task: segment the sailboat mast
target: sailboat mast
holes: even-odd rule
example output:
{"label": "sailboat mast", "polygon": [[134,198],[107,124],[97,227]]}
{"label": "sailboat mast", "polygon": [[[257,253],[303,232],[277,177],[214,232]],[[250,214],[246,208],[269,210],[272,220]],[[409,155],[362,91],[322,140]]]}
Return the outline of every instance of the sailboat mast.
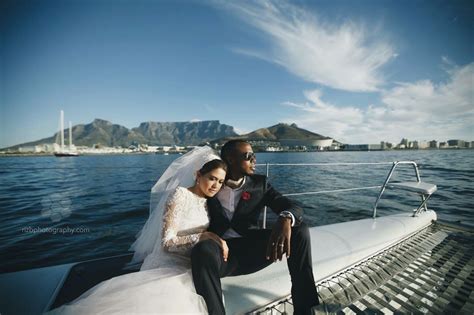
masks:
{"label": "sailboat mast", "polygon": [[60,122],[61,142],[61,150],[64,150],[64,112],[62,109],[60,112]]}
{"label": "sailboat mast", "polygon": [[69,121],[69,149],[72,150],[72,128],[71,121]]}
{"label": "sailboat mast", "polygon": [[[72,124],[70,120],[69,123],[69,148],[65,150],[65,138],[64,117],[64,111],[60,109],[60,130],[59,134],[61,139],[60,147],[61,146],[60,150],[56,150],[53,155],[60,157],[73,156],[77,156],[80,154],[74,150],[73,152],[72,135]],[[55,143],[58,139],[56,138]]]}

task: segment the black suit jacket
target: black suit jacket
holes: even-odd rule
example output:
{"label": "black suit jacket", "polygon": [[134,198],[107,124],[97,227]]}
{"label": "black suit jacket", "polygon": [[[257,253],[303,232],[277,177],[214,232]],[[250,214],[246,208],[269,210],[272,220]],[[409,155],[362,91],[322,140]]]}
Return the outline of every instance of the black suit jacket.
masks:
{"label": "black suit jacket", "polygon": [[258,220],[261,212],[266,205],[277,214],[283,211],[290,211],[293,215],[295,219],[295,225],[299,225],[303,219],[303,209],[293,201],[283,196],[267,183],[267,177],[263,175],[250,175],[251,181],[247,180],[242,189],[242,196],[238,203],[231,221],[229,221],[222,206],[216,196],[207,200],[210,217],[210,222],[209,231],[221,236],[231,227],[238,233],[243,236],[248,235],[250,230],[258,229]]}

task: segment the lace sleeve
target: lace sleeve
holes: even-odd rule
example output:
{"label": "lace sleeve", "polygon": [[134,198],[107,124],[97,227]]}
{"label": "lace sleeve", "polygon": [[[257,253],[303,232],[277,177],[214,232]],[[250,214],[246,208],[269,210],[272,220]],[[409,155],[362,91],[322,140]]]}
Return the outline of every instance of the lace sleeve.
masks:
{"label": "lace sleeve", "polygon": [[184,253],[193,247],[199,240],[202,233],[191,233],[184,235],[179,235],[179,223],[183,215],[185,215],[183,207],[186,207],[186,197],[183,192],[182,188],[177,188],[175,192],[170,196],[167,202],[164,216],[163,217],[163,232],[162,245],[164,250],[170,252]]}

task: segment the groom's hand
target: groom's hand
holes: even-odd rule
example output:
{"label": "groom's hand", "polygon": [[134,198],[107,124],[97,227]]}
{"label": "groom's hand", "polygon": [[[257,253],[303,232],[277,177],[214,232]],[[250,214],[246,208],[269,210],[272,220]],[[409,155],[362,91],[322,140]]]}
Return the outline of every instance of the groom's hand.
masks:
{"label": "groom's hand", "polygon": [[274,263],[277,259],[281,260],[285,252],[288,259],[289,258],[291,249],[290,250],[291,230],[291,218],[286,218],[280,217],[275,225],[274,225],[267,248],[266,256],[267,260],[272,260]]}

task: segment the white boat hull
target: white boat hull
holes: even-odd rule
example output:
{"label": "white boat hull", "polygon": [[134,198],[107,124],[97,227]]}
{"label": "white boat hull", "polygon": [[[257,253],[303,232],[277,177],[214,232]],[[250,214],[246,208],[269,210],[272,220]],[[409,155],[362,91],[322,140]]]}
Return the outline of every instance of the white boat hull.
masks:
{"label": "white boat hull", "polygon": [[54,155],[58,157],[67,157],[71,156],[70,157],[78,156],[80,155],[76,152],[55,152]]}
{"label": "white boat hull", "polygon": [[[422,212],[418,217],[412,217],[410,213],[406,213],[372,219],[367,219],[311,228],[312,252],[315,281],[319,282],[397,243],[429,225],[437,218],[435,211]],[[0,312],[5,313],[21,313],[38,314],[47,310],[53,305],[68,279],[76,277],[75,266],[79,267],[81,271],[80,277],[88,277],[84,272],[84,268],[90,265],[91,273],[102,276],[112,269],[104,259],[94,261],[62,265],[10,273],[0,274]],[[242,276],[223,278],[222,283],[227,314],[242,314],[271,303],[290,294],[291,284],[286,262],[282,260],[254,274]],[[124,263],[118,264],[117,259],[124,261],[130,258],[125,256],[108,259],[121,267]],[[71,284],[73,288],[81,285]]]}
{"label": "white boat hull", "polygon": [[[364,260],[382,251],[430,225],[438,217],[434,211],[426,211],[416,217],[412,217],[410,212],[373,219],[366,219],[310,228],[312,247],[313,269],[316,282],[320,282],[327,278]],[[221,279],[225,298],[225,303],[228,314],[241,314],[246,313],[290,295],[291,289],[291,281],[285,259],[254,274]]]}

